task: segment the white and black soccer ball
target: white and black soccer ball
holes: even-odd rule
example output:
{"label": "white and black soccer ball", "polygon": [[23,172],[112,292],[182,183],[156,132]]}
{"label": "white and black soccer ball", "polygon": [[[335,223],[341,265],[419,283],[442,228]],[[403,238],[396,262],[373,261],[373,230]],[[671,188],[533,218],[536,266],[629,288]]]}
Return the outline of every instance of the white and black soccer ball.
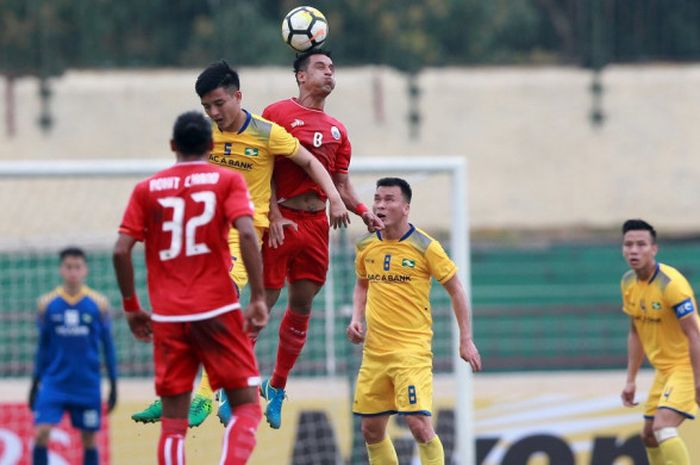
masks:
{"label": "white and black soccer ball", "polygon": [[326,18],[318,9],[308,6],[301,6],[293,9],[285,16],[282,25],[282,36],[284,41],[294,50],[301,53],[319,46],[324,43],[328,35],[328,24]]}

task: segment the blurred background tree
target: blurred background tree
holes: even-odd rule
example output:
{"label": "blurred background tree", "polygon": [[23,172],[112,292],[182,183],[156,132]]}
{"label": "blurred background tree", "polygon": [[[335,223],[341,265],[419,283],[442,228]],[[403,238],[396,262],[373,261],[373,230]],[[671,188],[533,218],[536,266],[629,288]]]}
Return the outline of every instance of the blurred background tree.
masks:
{"label": "blurred background tree", "polygon": [[[312,3],[327,15],[331,28],[329,46],[347,64],[386,64],[405,71],[431,66],[483,64],[558,63],[591,66],[591,37],[597,26],[604,27],[604,46],[610,62],[631,62],[658,60],[688,61],[700,59],[700,0],[688,0],[478,0],[347,0],[343,1],[321,0]],[[0,45],[2,49],[0,68],[4,73],[25,74],[57,73],[66,68],[90,68],[179,66],[198,67],[222,56],[240,65],[288,64],[290,53],[280,46],[279,28],[283,14],[300,2],[285,0],[209,1],[193,0],[154,0],[147,2],[131,0],[4,0],[0,4]]]}

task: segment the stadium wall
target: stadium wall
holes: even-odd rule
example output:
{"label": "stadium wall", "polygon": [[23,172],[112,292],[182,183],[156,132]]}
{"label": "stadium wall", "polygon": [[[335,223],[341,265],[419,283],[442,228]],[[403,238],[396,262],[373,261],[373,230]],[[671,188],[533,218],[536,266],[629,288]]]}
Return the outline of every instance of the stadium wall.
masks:
{"label": "stadium wall", "polygon": [[[649,65],[641,66],[609,66],[602,74],[602,109],[605,119],[601,126],[592,125],[589,117],[593,104],[590,72],[576,67],[427,69],[419,74],[419,107],[421,122],[417,138],[409,138],[407,83],[404,75],[385,67],[339,68],[337,93],[330,99],[328,110],[348,125],[356,156],[397,156],[435,154],[461,154],[470,160],[470,224],[476,230],[515,228],[610,228],[629,216],[649,217],[662,231],[687,232],[700,228],[700,216],[687,214],[700,194],[700,165],[694,162],[694,154],[700,152],[700,134],[694,126],[700,114],[700,65]],[[40,111],[36,79],[18,79],[15,88],[15,136],[10,138],[5,130],[0,130],[0,160],[24,159],[51,160],[70,158],[161,158],[169,156],[167,141],[175,115],[184,110],[200,108],[192,87],[198,70],[156,70],[148,71],[72,71],[52,81],[51,112],[55,120],[51,131],[43,135],[36,124]],[[241,73],[245,107],[257,113],[270,101],[296,94],[290,70],[277,68],[242,68]],[[424,219],[431,226],[450,219],[437,216]],[[0,101],[7,111],[6,93],[1,93]]]}

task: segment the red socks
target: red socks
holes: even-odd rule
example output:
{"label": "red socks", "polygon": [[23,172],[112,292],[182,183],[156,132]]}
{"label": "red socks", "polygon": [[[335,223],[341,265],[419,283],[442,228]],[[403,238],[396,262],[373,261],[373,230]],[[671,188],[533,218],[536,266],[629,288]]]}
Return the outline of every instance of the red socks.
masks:
{"label": "red socks", "polygon": [[310,318],[310,314],[302,314],[293,312],[288,306],[279,327],[279,343],[275,367],[270,382],[271,386],[277,388],[285,388],[288,376],[300,354],[305,344],[307,337],[307,332]]}
{"label": "red socks", "polygon": [[158,446],[158,465],[185,465],[185,451],[184,447],[186,434],[188,425],[188,419],[161,418],[161,434]]}
{"label": "red socks", "polygon": [[233,410],[231,419],[225,431],[220,465],[245,465],[253,451],[256,443],[256,431],[262,416],[262,412],[259,404],[248,403],[238,406]]}

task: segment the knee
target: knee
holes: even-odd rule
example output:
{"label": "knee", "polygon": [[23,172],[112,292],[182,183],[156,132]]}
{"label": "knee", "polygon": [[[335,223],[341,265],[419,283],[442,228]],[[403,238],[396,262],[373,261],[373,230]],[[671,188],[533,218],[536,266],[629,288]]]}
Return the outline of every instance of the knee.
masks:
{"label": "knee", "polygon": [[433,439],[435,435],[434,429],[433,429],[430,417],[420,415],[415,416],[407,416],[406,421],[413,436],[418,443],[426,443]]}
{"label": "knee", "polygon": [[363,422],[361,426],[361,431],[366,443],[373,444],[380,442],[384,439],[385,433],[384,429],[380,428],[376,425],[371,423],[367,423]]}
{"label": "knee", "polygon": [[642,441],[646,448],[647,447],[658,447],[658,443],[654,434],[654,431],[650,429],[644,429],[641,434]]}
{"label": "knee", "polygon": [[82,433],[81,438],[84,449],[92,449],[96,447],[95,434],[92,432],[87,432],[87,431]]}
{"label": "knee", "polygon": [[51,430],[51,426],[42,425],[37,428],[35,436],[35,444],[40,447],[46,447],[48,444]]}

